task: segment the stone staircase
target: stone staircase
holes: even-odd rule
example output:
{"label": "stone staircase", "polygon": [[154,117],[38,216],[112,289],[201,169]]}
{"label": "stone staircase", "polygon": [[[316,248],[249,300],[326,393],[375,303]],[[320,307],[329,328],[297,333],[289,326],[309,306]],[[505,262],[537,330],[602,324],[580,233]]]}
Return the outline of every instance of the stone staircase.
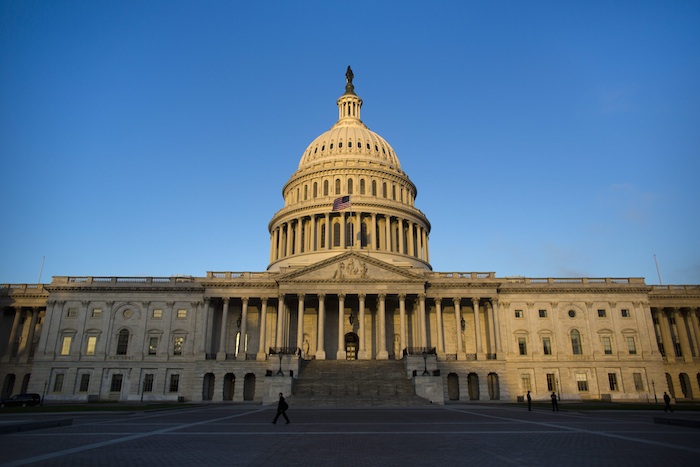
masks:
{"label": "stone staircase", "polygon": [[427,400],[415,395],[413,380],[407,377],[403,361],[389,360],[385,361],[369,360],[365,361],[353,360],[312,360],[302,362],[298,378],[294,382],[289,402],[295,406],[346,407],[375,406],[418,406],[431,404]]}

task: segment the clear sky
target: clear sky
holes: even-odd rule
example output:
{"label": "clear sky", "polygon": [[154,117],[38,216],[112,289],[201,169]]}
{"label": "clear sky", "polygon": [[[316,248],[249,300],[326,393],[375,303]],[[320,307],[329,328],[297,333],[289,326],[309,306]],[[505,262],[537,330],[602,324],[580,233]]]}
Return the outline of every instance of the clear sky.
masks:
{"label": "clear sky", "polygon": [[54,276],[203,276],[208,271],[265,271],[269,257],[268,221],[283,205],[281,188],[296,169],[305,147],[337,120],[336,100],[344,91],[346,66],[354,68],[356,93],[363,99],[362,120],[395,148],[403,168],[418,188],[417,206],[431,220],[430,251],[434,271],[494,271],[499,276],[558,277],[642,277],[657,285],[656,254],[663,284],[700,284],[700,1],[231,1],[66,1],[0,0],[0,283],[36,283],[44,256],[42,283]]}

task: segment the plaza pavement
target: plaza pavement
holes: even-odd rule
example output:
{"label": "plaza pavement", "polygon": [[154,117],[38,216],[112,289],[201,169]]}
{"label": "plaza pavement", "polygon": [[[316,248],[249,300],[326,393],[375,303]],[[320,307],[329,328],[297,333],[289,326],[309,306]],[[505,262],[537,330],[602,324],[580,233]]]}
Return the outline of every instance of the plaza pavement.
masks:
{"label": "plaza pavement", "polygon": [[283,419],[276,425],[271,424],[275,407],[244,404],[216,404],[162,411],[125,413],[83,413],[47,415],[1,414],[0,424],[39,418],[43,420],[73,418],[73,425],[0,435],[0,465],[63,465],[68,466],[181,465],[328,466],[499,465],[550,466],[586,465],[595,466],[651,466],[698,465],[700,457],[700,429],[654,423],[654,416],[700,421],[699,412],[626,411],[568,411],[563,403],[560,412],[554,413],[546,406],[537,407],[531,412],[520,406],[475,403],[411,408],[291,408],[288,413],[292,423],[285,426]]}

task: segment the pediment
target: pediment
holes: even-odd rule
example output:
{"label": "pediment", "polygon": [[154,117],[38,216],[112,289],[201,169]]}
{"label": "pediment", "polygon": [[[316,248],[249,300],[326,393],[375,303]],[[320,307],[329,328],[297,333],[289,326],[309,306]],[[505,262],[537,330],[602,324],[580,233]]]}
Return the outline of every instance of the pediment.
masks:
{"label": "pediment", "polygon": [[283,274],[278,279],[278,283],[298,282],[347,283],[394,283],[398,282],[407,283],[423,283],[427,280],[421,274],[417,274],[403,268],[397,267],[366,254],[354,252],[347,252],[303,268]]}

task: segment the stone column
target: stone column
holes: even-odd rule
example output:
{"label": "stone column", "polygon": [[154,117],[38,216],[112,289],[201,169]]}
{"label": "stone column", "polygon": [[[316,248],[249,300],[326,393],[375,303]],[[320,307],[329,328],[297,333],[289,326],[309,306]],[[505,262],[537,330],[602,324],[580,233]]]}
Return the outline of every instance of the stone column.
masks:
{"label": "stone column", "polygon": [[376,213],[373,212],[371,215],[371,228],[372,230],[370,236],[371,241],[370,244],[370,250],[376,250],[380,248],[378,243],[379,239],[377,237],[377,222]]}
{"label": "stone column", "polygon": [[346,228],[347,230],[346,221],[346,216],[344,211],[343,210],[340,214],[340,232],[341,236],[340,247],[341,249],[345,249],[347,244],[346,239]]}
{"label": "stone column", "polygon": [[337,360],[342,360],[346,359],[346,352],[344,346],[344,302],[345,294],[338,294],[338,301],[339,302],[338,309],[338,347],[336,356]]}
{"label": "stone column", "polygon": [[429,238],[427,230],[425,233],[425,261],[429,263],[430,262],[429,245]]}
{"label": "stone column", "polygon": [[664,308],[657,308],[657,312],[661,334],[661,337],[663,345],[665,356],[668,361],[676,361],[675,352],[675,346],[671,334],[668,318],[665,312]]}
{"label": "stone column", "polygon": [[688,339],[688,334],[685,320],[683,314],[679,308],[673,308],[673,314],[676,324],[679,339],[683,355],[683,359],[687,362],[692,362],[692,353]]}
{"label": "stone column", "polygon": [[401,355],[403,355],[403,351],[407,346],[407,340],[406,317],[406,307],[405,309],[406,294],[400,294],[399,297],[400,323],[400,330],[401,342],[399,348]]}
{"label": "stone column", "polygon": [[477,358],[483,354],[483,350],[481,338],[481,329],[479,311],[479,297],[475,298],[472,298],[472,302],[474,310],[475,318],[474,318],[476,349]]}
{"label": "stone column", "polygon": [[324,340],[325,338],[325,294],[319,294],[318,297],[319,304],[318,317],[317,349],[315,356],[317,360],[325,360],[326,356]]}
{"label": "stone column", "polygon": [[301,253],[301,243],[303,223],[303,219],[299,217],[296,221],[295,234],[294,245],[294,249],[293,254],[297,255]]}
{"label": "stone column", "polygon": [[298,297],[297,330],[297,334],[296,347],[300,353],[303,347],[303,343],[304,315],[304,304],[305,294],[298,294],[297,297]]}
{"label": "stone column", "polygon": [[365,339],[365,304],[366,294],[358,294],[359,304],[359,309],[358,316],[359,324],[358,328],[359,340],[359,344],[358,359],[365,360],[370,359],[366,350]]}
{"label": "stone column", "polygon": [[292,221],[288,221],[287,223],[286,221],[286,232],[285,241],[286,247],[284,252],[284,256],[290,256],[292,253],[292,237],[293,239],[292,230]]}
{"label": "stone column", "polygon": [[442,319],[441,298],[439,297],[435,299],[436,313],[437,340],[437,354],[444,354],[443,324]]}
{"label": "stone column", "polygon": [[497,298],[491,298],[493,313],[493,321],[495,334],[495,338],[496,352],[498,354],[502,352],[501,340],[500,338],[499,315],[499,304]]}
{"label": "stone column", "polygon": [[391,252],[391,241],[392,243],[391,234],[391,219],[389,215],[385,215],[385,250],[383,251]]}
{"label": "stone column", "polygon": [[421,329],[422,347],[426,348],[428,347],[427,330],[426,310],[425,303],[425,294],[420,294],[418,298],[419,302],[419,308],[421,325]]}
{"label": "stone column", "polygon": [[453,300],[455,311],[456,340],[457,352],[457,360],[466,360],[466,355],[462,349],[462,338],[461,331],[462,333],[461,324],[461,298],[453,298]]}
{"label": "stone column", "polygon": [[407,235],[408,237],[408,255],[410,256],[414,256],[415,252],[414,229],[414,224],[413,222],[409,220],[408,223]]}
{"label": "stone column", "polygon": [[378,297],[379,301],[378,320],[378,325],[377,327],[379,335],[378,344],[378,351],[374,359],[380,360],[384,360],[388,359],[388,353],[386,343],[386,318],[385,305],[386,295],[381,293]]}
{"label": "stone column", "polygon": [[403,219],[401,219],[397,218],[398,234],[398,240],[399,245],[398,246],[400,255],[401,254],[405,254],[404,243],[404,230],[403,226],[404,222]]}
{"label": "stone column", "polygon": [[694,354],[700,358],[700,324],[698,320],[698,308],[690,308],[689,315],[689,320],[690,320],[693,332],[696,353]]}
{"label": "stone column", "polygon": [[276,347],[280,349],[283,345],[283,326],[284,318],[283,320],[284,314],[284,299],[285,297],[283,293],[278,296],[277,317],[277,324]]}
{"label": "stone column", "polygon": [[309,239],[309,251],[315,252],[318,248],[317,241],[317,224],[316,215],[311,215],[311,225]]}
{"label": "stone column", "polygon": [[8,347],[8,351],[6,352],[4,360],[7,361],[14,356],[15,343],[17,336],[17,330],[21,319],[21,315],[22,307],[15,307],[15,314],[9,338]]}
{"label": "stone column", "polygon": [[267,337],[266,333],[267,327],[267,298],[263,297],[261,301],[260,332],[259,333],[259,345],[258,352],[256,356],[256,360],[265,360],[267,353],[267,342],[266,344]]}
{"label": "stone column", "polygon": [[270,254],[269,259],[271,264],[275,259],[276,233],[276,229],[273,229],[270,236]]}
{"label": "stone column", "polygon": [[325,228],[326,226],[325,235],[325,248],[328,250],[332,249],[331,248],[331,236],[330,213],[326,213],[325,216]]}
{"label": "stone column", "polygon": [[241,319],[240,334],[240,338],[238,344],[237,355],[236,360],[246,360],[246,344],[247,322],[247,311],[249,299],[248,297],[243,297],[242,300]]}
{"label": "stone column", "polygon": [[202,316],[203,324],[203,328],[201,340],[199,346],[199,351],[202,355],[202,358],[206,358],[209,348],[209,344],[211,341],[211,324],[210,320],[211,310],[210,312],[211,301],[210,297],[205,297],[204,299],[203,318]]}
{"label": "stone column", "polygon": [[31,311],[31,317],[30,324],[28,332],[27,341],[24,352],[27,360],[28,361],[33,357],[32,352],[33,344],[34,346],[33,340],[34,340],[36,324],[39,312],[39,307],[34,307]]}
{"label": "stone column", "polygon": [[226,351],[227,329],[228,316],[229,306],[230,299],[227,297],[223,299],[222,323],[220,333],[219,351],[217,354],[217,360],[226,360]]}

